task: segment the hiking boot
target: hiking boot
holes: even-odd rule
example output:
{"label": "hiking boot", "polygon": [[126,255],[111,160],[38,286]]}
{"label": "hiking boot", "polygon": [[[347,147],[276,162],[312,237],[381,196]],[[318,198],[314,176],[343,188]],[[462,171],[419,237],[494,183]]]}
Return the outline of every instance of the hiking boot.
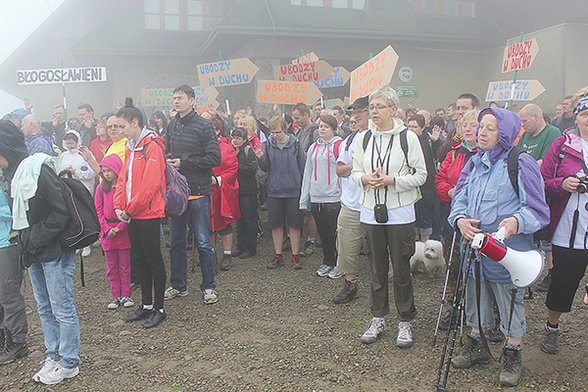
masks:
{"label": "hiking boot", "polygon": [[302,269],[301,261],[300,260],[300,256],[298,255],[293,255],[292,258],[293,265],[293,269],[298,270]]}
{"label": "hiking boot", "polygon": [[129,297],[121,297],[120,300],[120,304],[125,308],[133,307],[135,305],[133,300]]}
{"label": "hiking boot", "polygon": [[206,289],[204,290],[203,291],[203,300],[205,304],[212,304],[217,303],[219,299],[217,291],[213,289]]}
{"label": "hiking boot", "polygon": [[107,308],[111,310],[118,309],[120,305],[120,301],[119,298],[112,298],[112,300],[108,303]]}
{"label": "hiking boot", "polygon": [[280,255],[278,255],[276,254],[273,259],[267,266],[268,269],[275,269],[283,265],[283,257]]}
{"label": "hiking boot", "polygon": [[339,293],[332,299],[335,304],[341,304],[349,302],[354,299],[358,297],[358,287],[357,280],[353,281],[345,280],[345,284]]}
{"label": "hiking boot", "polygon": [[475,364],[488,364],[491,359],[490,353],[488,347],[483,344],[481,338],[475,338],[468,335],[469,342],[462,347],[462,354],[452,359],[451,363],[453,367],[462,369],[464,368],[468,368]]}
{"label": "hiking boot", "polygon": [[327,276],[332,279],[338,279],[344,276],[345,274],[341,271],[335,266],[335,267],[331,269]]}
{"label": "hiking boot", "polygon": [[522,358],[521,351],[513,348],[503,348],[502,364],[502,368],[500,374],[500,384],[504,386],[515,386],[519,384],[521,380],[522,372]]}
{"label": "hiking boot", "polygon": [[366,331],[362,335],[360,339],[362,343],[369,344],[375,342],[380,336],[384,334],[386,330],[385,321],[384,317],[373,317],[369,322]]}
{"label": "hiking boot", "polygon": [[398,333],[396,343],[397,347],[404,348],[408,348],[412,346],[413,342],[411,324],[407,321],[401,321],[398,325]]}
{"label": "hiking boot", "polygon": [[234,250],[231,252],[231,256],[234,257],[238,257],[245,252],[243,251],[245,250],[241,250],[237,249],[238,250]]}
{"label": "hiking boot", "polygon": [[230,269],[231,265],[231,255],[229,254],[224,254],[220,265],[220,270],[223,271],[227,271]]}
{"label": "hiking boot", "polygon": [[188,295],[188,290],[182,291],[180,291],[172,287],[169,287],[165,290],[164,295],[164,300],[168,300],[177,297],[184,297]]}
{"label": "hiking boot", "polygon": [[10,339],[9,339],[4,350],[3,354],[0,355],[0,366],[8,364],[19,358],[23,357],[29,354],[29,351],[26,342],[20,343],[15,343]]}
{"label": "hiking boot", "polygon": [[48,385],[53,385],[59,383],[65,379],[72,378],[79,374],[79,369],[77,366],[71,369],[64,368],[59,363],[56,368],[51,371],[47,373],[44,373],[39,376],[38,382]]}
{"label": "hiking boot", "polygon": [[59,363],[48,357],[44,360],[42,368],[31,378],[35,382],[40,382],[40,377],[49,373],[53,372],[58,365],[59,367]]}
{"label": "hiking boot", "polygon": [[549,289],[552,279],[552,277],[550,271],[548,273],[541,282],[536,285],[536,290],[540,292],[547,292]]}
{"label": "hiking boot", "polygon": [[313,241],[306,241],[305,244],[305,248],[300,254],[301,257],[310,257],[315,251],[316,243]]}
{"label": "hiking boot", "polygon": [[504,333],[501,331],[498,323],[496,323],[494,328],[486,334],[487,340],[495,343],[504,341],[505,337]]}
{"label": "hiking boot", "polygon": [[320,277],[324,277],[328,275],[330,271],[335,267],[327,265],[325,264],[323,264],[319,266],[320,267],[316,270],[315,274]]}
{"label": "hiking boot", "polygon": [[549,326],[545,325],[541,342],[540,347],[543,352],[552,355],[558,354],[559,350],[558,338],[559,332],[559,328],[556,329],[548,327]]}

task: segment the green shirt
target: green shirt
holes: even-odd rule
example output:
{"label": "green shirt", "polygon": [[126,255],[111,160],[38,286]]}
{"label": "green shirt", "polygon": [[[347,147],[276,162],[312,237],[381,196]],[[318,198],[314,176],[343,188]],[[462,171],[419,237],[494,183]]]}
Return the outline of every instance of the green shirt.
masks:
{"label": "green shirt", "polygon": [[542,160],[553,142],[557,137],[561,136],[561,133],[557,127],[547,124],[545,128],[536,136],[533,136],[527,132],[524,133],[519,140],[517,145],[536,160]]}

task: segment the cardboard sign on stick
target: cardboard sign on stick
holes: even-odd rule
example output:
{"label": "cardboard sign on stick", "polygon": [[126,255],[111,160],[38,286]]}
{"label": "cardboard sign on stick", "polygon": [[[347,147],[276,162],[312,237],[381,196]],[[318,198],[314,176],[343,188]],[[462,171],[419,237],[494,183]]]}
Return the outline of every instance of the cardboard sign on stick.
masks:
{"label": "cardboard sign on stick", "polygon": [[319,99],[322,95],[319,89],[312,83],[303,83],[287,81],[269,80],[258,80],[257,95],[257,102],[284,104],[289,105],[294,105],[300,102],[301,103],[311,104]]}
{"label": "cardboard sign on stick", "polygon": [[201,86],[213,87],[237,85],[250,83],[253,79],[258,71],[258,67],[247,58],[238,58],[240,59],[224,60],[211,63],[197,65],[197,69],[199,80]]}
{"label": "cardboard sign on stick", "polygon": [[367,61],[351,72],[350,81],[350,102],[354,102],[358,98],[368,95],[381,86],[389,84],[391,80],[399,58],[398,54],[394,50],[389,44],[387,47],[371,59]]}

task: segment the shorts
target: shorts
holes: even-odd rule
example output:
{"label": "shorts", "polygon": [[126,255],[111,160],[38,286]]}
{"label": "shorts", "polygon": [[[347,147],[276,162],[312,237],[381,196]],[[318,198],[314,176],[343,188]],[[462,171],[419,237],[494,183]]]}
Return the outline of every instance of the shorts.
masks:
{"label": "shorts", "polygon": [[233,231],[232,224],[230,221],[227,226],[225,228],[215,231],[212,232],[215,233],[216,233],[222,236],[224,236],[232,233]]}
{"label": "shorts", "polygon": [[283,227],[285,223],[288,227],[295,228],[301,228],[303,225],[304,212],[299,209],[299,198],[276,198],[268,196],[266,202],[267,206],[268,226],[271,229]]}
{"label": "shorts", "polygon": [[566,313],[570,312],[573,300],[580,283],[585,273],[586,268],[588,264],[588,250],[584,250],[568,249],[553,245],[553,267],[551,270],[552,281],[549,287],[545,304],[550,311]]}

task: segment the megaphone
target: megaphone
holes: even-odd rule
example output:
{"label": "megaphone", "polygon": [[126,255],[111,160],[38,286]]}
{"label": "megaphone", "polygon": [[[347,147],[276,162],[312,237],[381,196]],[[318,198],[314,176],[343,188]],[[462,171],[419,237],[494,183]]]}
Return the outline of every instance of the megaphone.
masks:
{"label": "megaphone", "polygon": [[498,262],[508,270],[512,278],[513,284],[520,288],[524,288],[529,286],[537,280],[543,271],[544,257],[541,252],[534,250],[523,252],[514,250],[506,246],[503,241],[504,239],[505,228],[503,226],[498,232],[493,235],[486,233],[479,233],[475,235],[472,241],[472,248],[478,251],[493,260]]}

